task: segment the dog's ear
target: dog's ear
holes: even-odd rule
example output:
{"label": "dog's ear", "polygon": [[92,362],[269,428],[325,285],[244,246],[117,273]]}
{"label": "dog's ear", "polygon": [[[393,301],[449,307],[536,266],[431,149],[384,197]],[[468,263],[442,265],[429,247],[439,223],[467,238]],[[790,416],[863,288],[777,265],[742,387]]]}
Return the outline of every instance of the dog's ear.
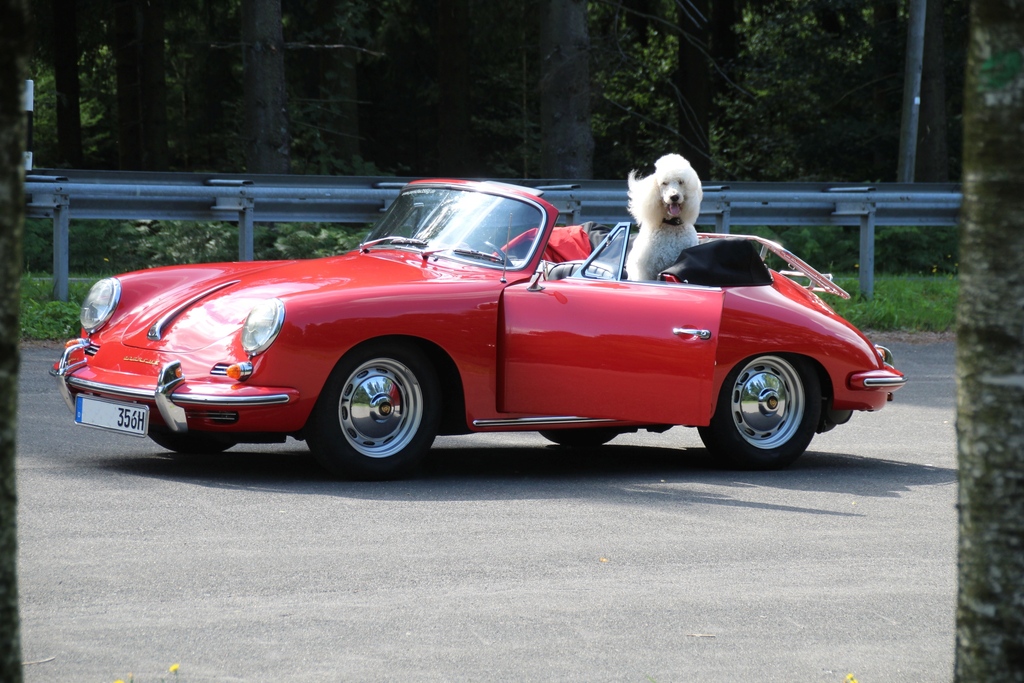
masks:
{"label": "dog's ear", "polygon": [[638,186],[643,180],[643,178],[639,176],[636,170],[631,170],[628,176],[627,180],[629,189],[632,190]]}
{"label": "dog's ear", "polygon": [[627,210],[631,214],[638,225],[643,222],[644,206],[649,194],[648,177],[639,177],[634,169],[628,176]]}
{"label": "dog's ear", "polygon": [[703,198],[703,192],[702,185],[696,173],[692,173],[692,182],[688,182],[685,202],[680,216],[684,222],[690,225],[694,225],[698,219]]}
{"label": "dog's ear", "polygon": [[634,169],[629,174],[627,179],[628,183],[628,195],[631,213],[633,204],[642,200],[648,192],[647,183],[649,177],[640,177]]}
{"label": "dog's ear", "polygon": [[688,194],[692,195],[693,199],[699,203],[703,197],[703,191],[702,184],[699,178],[694,172],[692,182],[692,186],[691,190]]}

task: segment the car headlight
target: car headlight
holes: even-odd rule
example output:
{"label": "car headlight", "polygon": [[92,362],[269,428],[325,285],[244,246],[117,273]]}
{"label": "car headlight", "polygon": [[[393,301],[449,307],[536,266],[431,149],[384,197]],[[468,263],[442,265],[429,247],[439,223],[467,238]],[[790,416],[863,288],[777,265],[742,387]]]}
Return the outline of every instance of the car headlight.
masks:
{"label": "car headlight", "polygon": [[121,283],[115,278],[107,278],[94,283],[82,304],[80,319],[81,324],[87,333],[91,334],[99,329],[109,320],[117,306],[121,295]]}
{"label": "car headlight", "polygon": [[242,347],[250,356],[254,356],[266,350],[274,341],[283,326],[285,311],[283,302],[276,298],[264,301],[254,306],[248,315],[242,329]]}

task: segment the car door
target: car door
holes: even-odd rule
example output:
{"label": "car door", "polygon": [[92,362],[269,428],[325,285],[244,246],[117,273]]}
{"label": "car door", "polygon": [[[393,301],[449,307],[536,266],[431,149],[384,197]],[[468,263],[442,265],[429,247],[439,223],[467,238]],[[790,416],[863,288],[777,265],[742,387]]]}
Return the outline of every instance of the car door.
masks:
{"label": "car door", "polygon": [[701,425],[709,422],[712,406],[712,381],[724,293],[720,288],[663,283],[571,278],[510,286],[503,295],[501,342],[499,346],[499,410],[540,415],[606,418],[647,423]]}

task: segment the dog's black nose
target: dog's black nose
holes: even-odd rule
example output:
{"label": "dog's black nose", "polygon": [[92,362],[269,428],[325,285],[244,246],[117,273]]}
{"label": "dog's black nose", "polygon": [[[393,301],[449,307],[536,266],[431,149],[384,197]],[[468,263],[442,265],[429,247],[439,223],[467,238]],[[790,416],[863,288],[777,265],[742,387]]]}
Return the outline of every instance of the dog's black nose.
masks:
{"label": "dog's black nose", "polygon": [[678,203],[680,199],[680,198],[679,194],[674,194],[669,197],[670,201],[674,203]]}

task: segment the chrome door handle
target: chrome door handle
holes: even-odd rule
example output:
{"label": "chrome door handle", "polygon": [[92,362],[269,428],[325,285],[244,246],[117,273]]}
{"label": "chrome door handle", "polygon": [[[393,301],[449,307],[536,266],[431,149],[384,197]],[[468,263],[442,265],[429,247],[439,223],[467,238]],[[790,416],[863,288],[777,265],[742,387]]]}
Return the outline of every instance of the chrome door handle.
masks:
{"label": "chrome door handle", "polygon": [[677,327],[672,330],[674,335],[682,336],[684,335],[697,337],[702,340],[709,340],[712,335],[710,330],[705,329],[685,328]]}

